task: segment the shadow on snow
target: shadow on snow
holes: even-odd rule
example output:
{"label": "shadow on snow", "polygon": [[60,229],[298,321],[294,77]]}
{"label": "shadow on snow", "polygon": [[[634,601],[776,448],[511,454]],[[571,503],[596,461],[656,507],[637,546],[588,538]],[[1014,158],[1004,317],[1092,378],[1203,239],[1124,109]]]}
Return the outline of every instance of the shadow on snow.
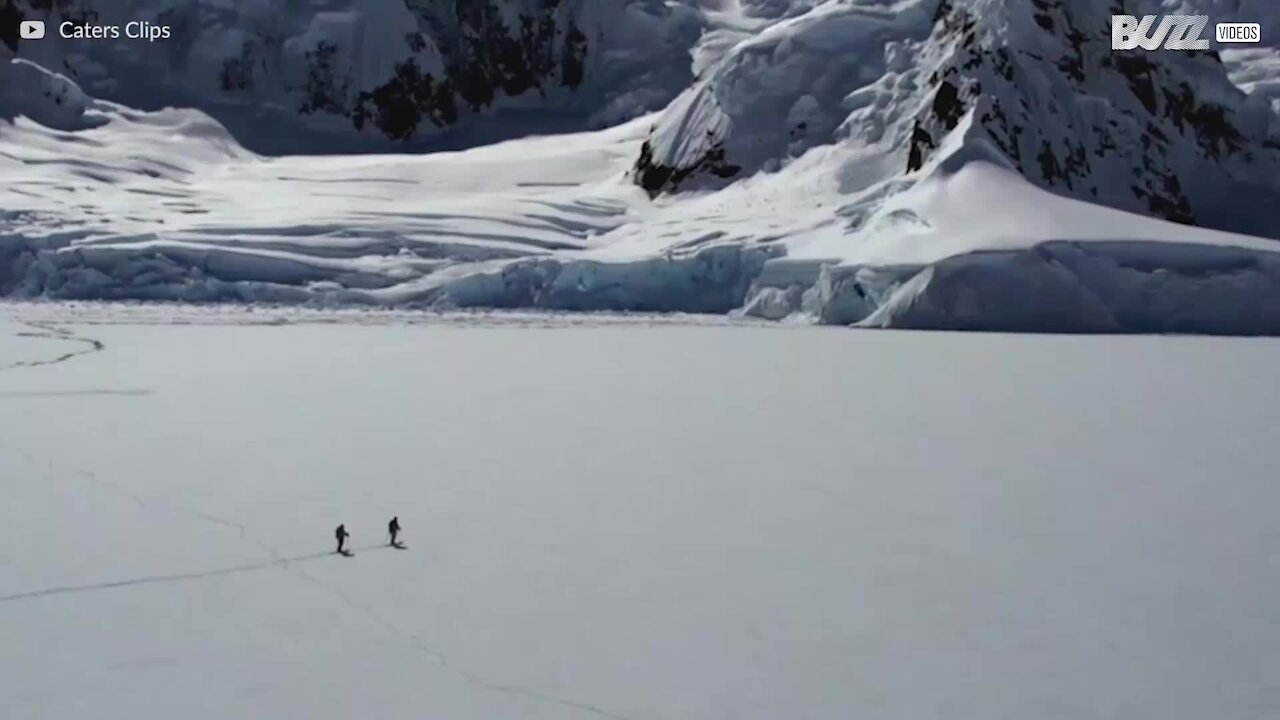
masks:
{"label": "shadow on snow", "polygon": [[[146,576],[107,582],[79,585],[63,586],[0,596],[0,603],[4,603],[55,595],[91,592],[134,586],[195,580],[256,571],[278,567],[286,567],[294,563],[311,561],[338,554],[332,551],[328,551],[256,563],[196,572]],[[383,544],[352,548],[351,552],[381,549],[390,546]]]}

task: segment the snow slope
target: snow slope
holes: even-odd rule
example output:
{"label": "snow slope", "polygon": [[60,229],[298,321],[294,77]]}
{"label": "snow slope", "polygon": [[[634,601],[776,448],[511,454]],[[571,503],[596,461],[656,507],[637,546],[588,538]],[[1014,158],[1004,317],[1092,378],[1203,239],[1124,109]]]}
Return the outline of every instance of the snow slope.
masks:
{"label": "snow slope", "polygon": [[[1275,429],[1275,342],[1184,338],[1072,338],[845,332],[767,327],[522,326],[512,320],[476,325],[306,322],[306,311],[128,308],[124,325],[120,309],[44,304],[0,309],[0,471],[7,553],[0,567],[0,715],[7,718],[142,717],[304,719],[409,717],[567,719],[1036,717],[1266,718],[1276,706],[1277,624]],[[103,347],[56,364],[12,369],[8,362],[93,347],[83,342],[21,336],[62,333]],[[409,552],[377,548],[390,515],[400,515]],[[353,531],[354,559],[326,556],[339,521]]]}
{"label": "snow slope", "polygon": [[[804,310],[829,323],[884,327],[1086,332],[1190,332],[1224,334],[1274,334],[1280,326],[1280,261],[1275,241],[1176,225],[1058,196],[1028,184],[1008,166],[987,160],[972,160],[951,173],[925,181],[884,201],[864,219],[855,208],[855,227],[827,227],[794,237],[790,258],[759,278],[745,306],[748,314],[779,318]],[[814,260],[839,257],[839,266]]]}
{"label": "snow slope", "polygon": [[968,141],[956,143],[961,118],[974,114],[966,136],[991,143],[1031,182],[1061,194],[1124,209],[1217,228],[1276,236],[1272,215],[1259,210],[1280,201],[1280,120],[1262,100],[1240,92],[1215,56],[1184,53],[1114,53],[1110,48],[1111,3],[1106,0],[970,0],[966,2],[903,0],[896,2],[829,2],[740,43],[710,72],[667,109],[648,139],[636,165],[637,182],[653,193],[720,185],[741,175],[774,168],[814,147],[839,143],[867,156],[861,182],[888,180],[919,169],[943,146],[962,151]]}

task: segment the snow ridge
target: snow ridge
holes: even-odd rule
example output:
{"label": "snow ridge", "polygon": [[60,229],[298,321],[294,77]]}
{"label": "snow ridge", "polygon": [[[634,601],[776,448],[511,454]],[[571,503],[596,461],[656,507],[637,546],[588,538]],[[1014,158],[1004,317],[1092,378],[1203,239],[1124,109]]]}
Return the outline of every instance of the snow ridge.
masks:
{"label": "snow ridge", "polygon": [[1180,222],[1269,236],[1280,234],[1265,209],[1280,198],[1280,122],[1270,108],[1234,87],[1216,56],[1190,53],[1116,53],[1110,50],[1110,4],[1104,0],[969,0],[909,0],[893,3],[831,2],[737,46],[720,67],[677,100],[654,128],[635,165],[636,182],[651,193],[723,185],[727,180],[779,166],[815,146],[836,143],[888,159],[877,182],[918,171],[945,145],[963,157],[972,141],[946,143],[968,111],[976,112],[970,138],[990,142],[1031,182],[1061,194]]}

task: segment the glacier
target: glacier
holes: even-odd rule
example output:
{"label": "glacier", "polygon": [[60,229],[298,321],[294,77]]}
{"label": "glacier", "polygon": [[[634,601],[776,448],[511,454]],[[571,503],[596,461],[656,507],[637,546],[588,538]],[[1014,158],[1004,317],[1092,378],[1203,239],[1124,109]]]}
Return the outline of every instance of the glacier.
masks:
{"label": "glacier", "polygon": [[[422,308],[526,308],[586,311],[697,312],[860,327],[1052,332],[1147,332],[1279,335],[1275,207],[1280,198],[1280,131],[1266,46],[1244,54],[1113,58],[1106,46],[1106,2],[979,0],[829,0],[822,2],[601,3],[595,12],[642,12],[662,22],[624,24],[640,39],[610,34],[641,66],[659,44],[685,61],[689,76],[600,81],[650,99],[577,128],[519,137],[507,133],[536,109],[498,104],[437,133],[458,148],[422,154],[412,141],[376,154],[334,154],[368,134],[344,125],[344,139],[321,144],[334,119],[301,112],[302,130],[286,130],[324,154],[277,154],[245,141],[246,119],[213,94],[190,97],[187,108],[138,109],[121,103],[129,77],[116,67],[84,89],[85,73],[49,71],[25,49],[0,67],[0,294],[13,298],[148,300]],[[601,113],[614,100],[562,87],[537,101],[539,113],[581,102]],[[1205,3],[1208,12],[1252,18],[1253,6]],[[290,27],[347,28],[321,12],[309,26],[291,14]],[[556,12],[585,27],[587,6],[569,3]]]}

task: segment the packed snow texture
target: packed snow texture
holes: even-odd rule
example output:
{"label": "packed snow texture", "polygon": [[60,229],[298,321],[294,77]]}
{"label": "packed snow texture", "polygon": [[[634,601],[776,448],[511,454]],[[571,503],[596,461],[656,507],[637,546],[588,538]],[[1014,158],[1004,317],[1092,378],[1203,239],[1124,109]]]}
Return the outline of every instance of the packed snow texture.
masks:
{"label": "packed snow texture", "polygon": [[[833,332],[810,328],[586,326],[580,315],[555,329],[498,324],[352,324],[292,311],[131,308],[84,309],[48,304],[5,308],[0,327],[0,519],[7,548],[0,575],[0,715],[6,718],[179,717],[185,720],[423,717],[469,719],[850,718],[1268,718],[1280,702],[1273,671],[1280,663],[1275,417],[1280,347],[1270,342],[1184,338],[1077,338]],[[383,529],[399,514],[408,551],[386,549]],[[352,531],[353,559],[331,555],[337,523]]]}
{"label": "packed snow texture", "polygon": [[216,119],[196,109],[142,112],[91,97],[70,79],[19,58],[0,70],[0,294],[19,297],[257,302],[457,308],[481,307],[724,313],[865,326],[1063,332],[1178,332],[1279,334],[1275,239],[1280,120],[1267,100],[1275,66],[1258,59],[1110,53],[1103,3],[999,0],[866,2],[691,3],[661,11],[673,19],[692,12],[702,33],[686,54],[699,78],[663,112],[597,131],[529,137],[452,152],[390,155],[265,156],[248,149]]}

